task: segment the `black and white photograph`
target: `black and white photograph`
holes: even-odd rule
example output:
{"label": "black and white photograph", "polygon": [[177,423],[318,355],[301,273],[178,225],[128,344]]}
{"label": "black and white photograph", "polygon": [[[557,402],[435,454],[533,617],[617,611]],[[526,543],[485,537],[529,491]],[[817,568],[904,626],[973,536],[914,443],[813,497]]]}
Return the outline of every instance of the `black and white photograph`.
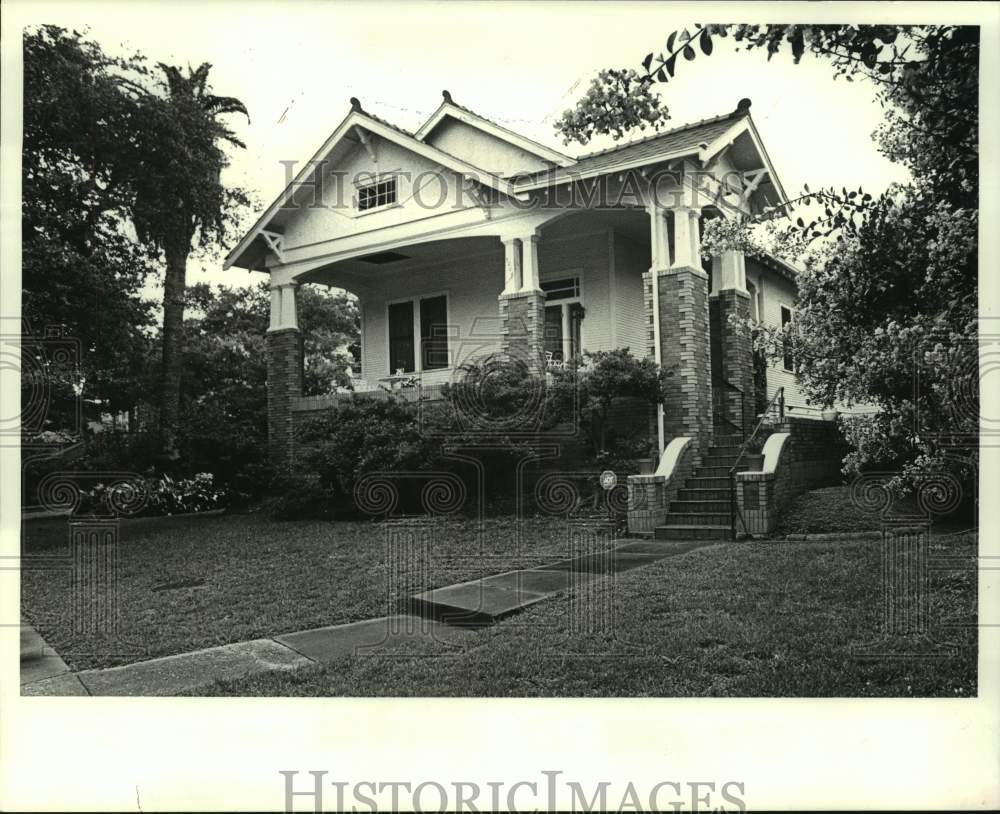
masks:
{"label": "black and white photograph", "polygon": [[[369,2],[42,3],[4,2],[2,397],[5,704],[41,740],[0,776],[3,810],[746,810],[756,808],[990,808],[1000,803],[996,702],[998,557],[987,472],[997,432],[1000,314],[990,278],[997,266],[996,76],[1000,3],[790,4]],[[102,764],[89,778],[81,764],[45,793],[25,779],[51,751]],[[185,774],[127,753],[157,747],[203,778],[230,741],[217,784],[175,788]],[[518,745],[541,737],[607,764],[607,775]],[[795,781],[772,778],[787,755],[804,762]],[[501,740],[518,769],[491,773]],[[831,777],[866,772],[854,789],[830,790]],[[628,772],[629,751],[661,766]],[[196,728],[163,733],[173,711]],[[398,758],[372,758],[383,740]]]}

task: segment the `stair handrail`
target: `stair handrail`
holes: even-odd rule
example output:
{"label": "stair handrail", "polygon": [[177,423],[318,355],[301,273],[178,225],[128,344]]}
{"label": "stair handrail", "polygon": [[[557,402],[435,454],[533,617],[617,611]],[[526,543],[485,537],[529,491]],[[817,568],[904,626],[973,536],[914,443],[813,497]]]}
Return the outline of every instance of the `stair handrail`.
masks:
{"label": "stair handrail", "polygon": [[758,422],[750,436],[744,441],[733,465],[729,472],[730,486],[730,510],[732,539],[737,540],[736,519],[738,514],[744,530],[749,535],[745,519],[736,499],[736,476],[737,470],[749,447],[765,423],[773,407],[777,404],[779,424],[784,421],[785,408],[783,387],[779,387],[762,413]]}
{"label": "stair handrail", "polygon": [[[739,428],[741,439],[746,440],[746,396],[745,392],[742,388],[726,378],[720,376],[713,378],[714,382],[721,384],[737,392],[740,396],[741,418]],[[726,418],[723,412],[715,411],[713,406],[713,412],[717,412],[722,420],[730,424],[736,424],[731,420]]]}

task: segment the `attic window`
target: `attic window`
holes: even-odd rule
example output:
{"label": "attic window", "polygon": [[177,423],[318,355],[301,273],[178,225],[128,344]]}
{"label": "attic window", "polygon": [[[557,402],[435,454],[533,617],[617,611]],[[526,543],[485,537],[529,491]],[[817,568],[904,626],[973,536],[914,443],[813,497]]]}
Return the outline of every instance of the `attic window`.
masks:
{"label": "attic window", "polygon": [[391,178],[374,183],[358,187],[357,202],[358,211],[362,212],[394,204],[397,199],[396,178]]}

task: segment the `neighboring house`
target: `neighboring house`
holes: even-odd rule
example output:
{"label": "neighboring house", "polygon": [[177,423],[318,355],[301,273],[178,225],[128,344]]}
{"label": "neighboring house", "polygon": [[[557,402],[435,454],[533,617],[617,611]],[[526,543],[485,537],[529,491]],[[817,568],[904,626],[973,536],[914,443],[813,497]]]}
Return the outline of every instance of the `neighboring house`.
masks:
{"label": "neighboring house", "polygon": [[[698,248],[705,219],[756,213],[787,199],[743,100],[729,113],[575,158],[535,142],[456,104],[446,90],[440,108],[413,134],[366,113],[358,101],[316,155],[226,258],[226,265],[270,272],[273,309],[268,335],[271,450],[276,462],[290,458],[296,413],[323,405],[301,397],[301,344],[296,305],[296,286],[312,282],[340,287],[359,296],[362,311],[361,376],[373,388],[399,372],[419,378],[424,393],[451,379],[460,364],[487,353],[517,354],[551,364],[580,352],[628,347],[634,354],[651,356],[676,375],[656,426],[661,450],[675,437],[695,438],[697,449],[706,451],[714,434],[741,435],[755,423],[753,366],[748,338],[731,327],[729,315],[747,315],[778,326],[794,317],[795,269],[776,259],[752,260],[735,251],[704,261]],[[788,359],[767,369],[767,398],[783,387],[787,405],[805,407]]]}

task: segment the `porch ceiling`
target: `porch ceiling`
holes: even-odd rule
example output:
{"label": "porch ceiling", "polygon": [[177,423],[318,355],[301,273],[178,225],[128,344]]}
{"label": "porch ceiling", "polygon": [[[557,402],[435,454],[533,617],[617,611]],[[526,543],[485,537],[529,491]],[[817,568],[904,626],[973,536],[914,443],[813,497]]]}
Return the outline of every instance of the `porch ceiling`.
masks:
{"label": "porch ceiling", "polygon": [[299,282],[325,284],[353,290],[382,280],[401,271],[412,271],[465,258],[494,254],[502,257],[504,249],[499,237],[486,236],[447,239],[396,247],[386,251],[378,250],[365,255],[339,261],[306,273],[298,278]]}

